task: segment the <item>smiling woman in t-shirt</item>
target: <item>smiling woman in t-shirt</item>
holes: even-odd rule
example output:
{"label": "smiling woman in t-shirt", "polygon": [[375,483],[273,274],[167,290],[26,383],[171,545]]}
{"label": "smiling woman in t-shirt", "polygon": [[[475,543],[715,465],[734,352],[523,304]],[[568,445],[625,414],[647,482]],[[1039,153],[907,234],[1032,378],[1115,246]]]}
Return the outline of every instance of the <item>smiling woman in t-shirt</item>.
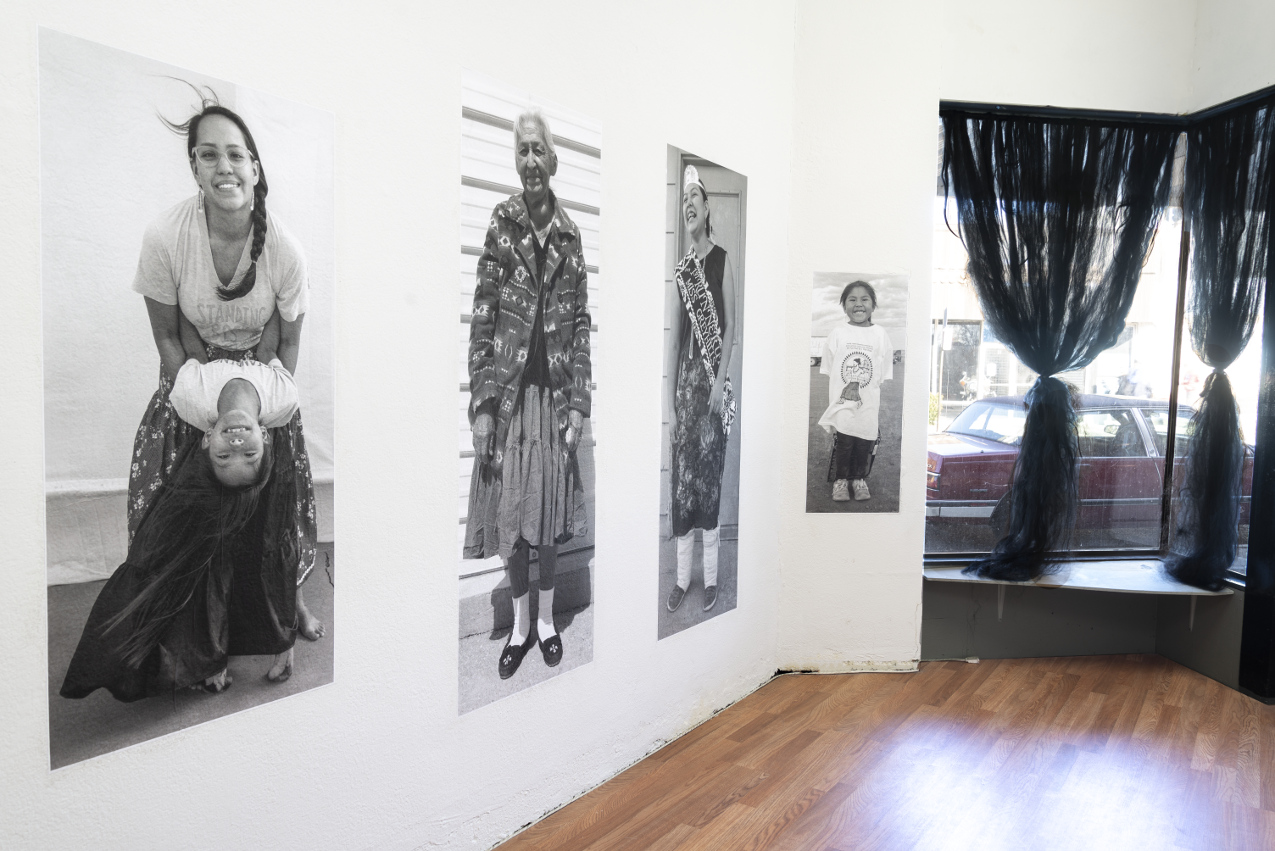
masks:
{"label": "smiling woman in t-shirt", "polygon": [[[132,288],[143,296],[161,363],[159,383],[136,434],[129,482],[128,521],[130,540],[136,535],[153,502],[161,495],[190,442],[202,438],[200,431],[181,421],[169,399],[175,377],[186,360],[254,360],[272,316],[278,315],[277,339],[266,342],[289,373],[295,373],[303,319],[308,308],[309,288],[304,256],[300,245],[267,207],[268,182],[255,141],[242,117],[218,103],[211,92],[201,92],[201,110],[181,124],[164,121],[172,131],[185,136],[188,163],[199,192],[161,214],[147,227]],[[270,446],[277,464],[265,492],[275,504],[287,493],[288,510],[268,512],[259,537],[247,550],[263,560],[257,572],[272,589],[295,588],[284,600],[269,600],[270,615],[257,636],[237,635],[231,641],[244,653],[278,654],[268,678],[282,681],[291,673],[292,643],[298,633],[313,641],[324,634],[324,626],[305,608],[300,586],[314,566],[317,534],[313,485],[298,411],[287,424],[270,430]],[[181,334],[183,317],[198,334]]]}

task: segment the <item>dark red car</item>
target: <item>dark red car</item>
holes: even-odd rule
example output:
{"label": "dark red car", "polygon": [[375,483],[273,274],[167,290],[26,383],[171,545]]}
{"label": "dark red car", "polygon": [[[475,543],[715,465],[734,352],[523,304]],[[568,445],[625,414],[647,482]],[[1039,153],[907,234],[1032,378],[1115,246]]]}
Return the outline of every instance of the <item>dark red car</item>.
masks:
{"label": "dark red car", "polygon": [[[1080,395],[1077,421],[1081,459],[1079,486],[1081,502],[1077,530],[1107,530],[1143,546],[1156,546],[1158,542],[1169,409],[1167,401],[1121,396]],[[1004,528],[1008,509],[1007,494],[1026,416],[1022,396],[986,398],[969,403],[944,431],[928,436],[926,533],[941,532],[935,542],[927,541],[927,550],[943,549],[941,530],[947,527],[978,525],[997,531]],[[1180,405],[1175,434],[1175,469],[1184,462],[1193,409]],[[1247,525],[1248,497],[1251,491],[1253,450],[1246,445],[1240,522]]]}

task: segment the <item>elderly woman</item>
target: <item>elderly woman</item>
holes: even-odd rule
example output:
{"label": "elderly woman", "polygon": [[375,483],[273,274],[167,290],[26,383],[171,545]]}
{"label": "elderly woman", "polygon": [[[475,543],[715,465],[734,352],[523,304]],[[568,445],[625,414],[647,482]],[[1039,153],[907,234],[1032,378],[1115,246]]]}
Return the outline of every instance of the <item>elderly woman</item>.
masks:
{"label": "elderly woman", "polygon": [[[587,301],[587,278],[580,233],[548,185],[559,164],[549,125],[537,110],[520,115],[515,123],[515,165],[523,190],[494,207],[477,269],[468,360],[471,394],[469,409],[475,458],[470,490],[464,554],[467,559],[500,556],[505,562],[513,598],[513,628],[497,664],[501,679],[511,678],[538,637],[545,664],[553,668],[562,660],[563,647],[553,619],[554,583],[558,546],[584,531],[584,497],[575,453],[591,403],[590,318]],[[533,630],[530,613],[529,550],[535,547],[539,562],[538,616]]]}
{"label": "elderly woman", "polygon": [[704,611],[711,610],[716,602],[719,534],[718,519],[721,484],[729,431],[737,410],[728,374],[734,348],[734,271],[727,251],[713,242],[707,191],[694,165],[688,165],[684,172],[682,205],[683,221],[690,245],[673,273],[679,303],[672,316],[665,356],[666,387],[671,451],[671,520],[677,555],[677,579],[666,604],[670,613],[678,609],[690,587],[695,528],[702,530],[703,555]]}
{"label": "elderly woman", "polygon": [[[159,215],[146,230],[132,289],[143,296],[160,359],[159,383],[135,437],[128,496],[129,557],[100,595],[62,690],[66,697],[79,697],[104,686],[124,701],[188,684],[218,692],[230,684],[226,663],[229,655],[275,655],[267,679],[283,682],[291,675],[296,634],[316,640],[325,628],[305,607],[300,587],[315,563],[316,529],[314,493],[299,411],[285,425],[270,429],[264,449],[272,458],[251,459],[256,478],[229,487],[221,476],[210,484],[221,491],[210,496],[200,470],[185,470],[204,436],[180,419],[170,399],[175,377],[185,361],[268,359],[275,354],[290,374],[295,372],[309,287],[302,247],[266,207],[268,184],[256,143],[244,119],[198,88],[202,107],[185,122],[166,126],[185,137],[188,165],[199,192]],[[220,523],[214,536],[190,512],[211,504],[215,517],[237,505],[254,515]],[[216,562],[203,556],[215,544]]]}

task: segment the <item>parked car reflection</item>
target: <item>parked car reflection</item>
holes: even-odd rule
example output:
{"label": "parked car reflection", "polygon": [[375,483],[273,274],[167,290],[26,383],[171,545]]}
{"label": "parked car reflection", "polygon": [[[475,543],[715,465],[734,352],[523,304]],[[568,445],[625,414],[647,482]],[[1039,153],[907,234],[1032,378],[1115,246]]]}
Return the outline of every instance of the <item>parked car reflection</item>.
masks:
{"label": "parked car reflection", "polygon": [[[1075,545],[1077,549],[1154,548],[1159,544],[1164,465],[1170,409],[1167,401],[1123,396],[1079,395],[1077,425],[1081,458],[1079,482],[1081,500]],[[1026,417],[1022,396],[977,399],[962,410],[945,430],[929,436],[927,466],[927,552],[985,551],[1000,535],[1008,520],[1008,495]],[[1193,410],[1179,405],[1175,436],[1174,466],[1180,477],[1192,424]],[[1252,476],[1253,449],[1246,445],[1242,490],[1241,537],[1245,537]]]}

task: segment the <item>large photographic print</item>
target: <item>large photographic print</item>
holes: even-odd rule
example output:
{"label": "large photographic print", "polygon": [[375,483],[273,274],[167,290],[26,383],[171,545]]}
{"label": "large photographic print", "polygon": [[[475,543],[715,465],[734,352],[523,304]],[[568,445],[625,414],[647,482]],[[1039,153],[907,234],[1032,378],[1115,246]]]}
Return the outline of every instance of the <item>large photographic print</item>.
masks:
{"label": "large photographic print", "polygon": [[670,145],[667,152],[667,191],[661,503],[659,561],[658,638],[664,638],[737,607],[738,523],[741,410],[745,403],[741,395],[747,177]]}
{"label": "large photographic print", "polygon": [[908,287],[906,274],[814,273],[811,322],[810,375],[806,512],[811,513],[888,513],[899,512],[900,459]]}
{"label": "large photographic print", "polygon": [[41,211],[48,581],[50,758],[53,769],[323,684],[333,679],[333,400],[331,330],[333,271],[333,120],[330,114],[238,85],[43,29],[40,34]]}
{"label": "large photographic print", "polygon": [[597,294],[600,288],[601,127],[589,118],[505,84],[466,71],[462,88],[461,227],[459,566],[459,710],[462,714],[591,661],[593,628],[595,389],[592,372],[599,345]]}

